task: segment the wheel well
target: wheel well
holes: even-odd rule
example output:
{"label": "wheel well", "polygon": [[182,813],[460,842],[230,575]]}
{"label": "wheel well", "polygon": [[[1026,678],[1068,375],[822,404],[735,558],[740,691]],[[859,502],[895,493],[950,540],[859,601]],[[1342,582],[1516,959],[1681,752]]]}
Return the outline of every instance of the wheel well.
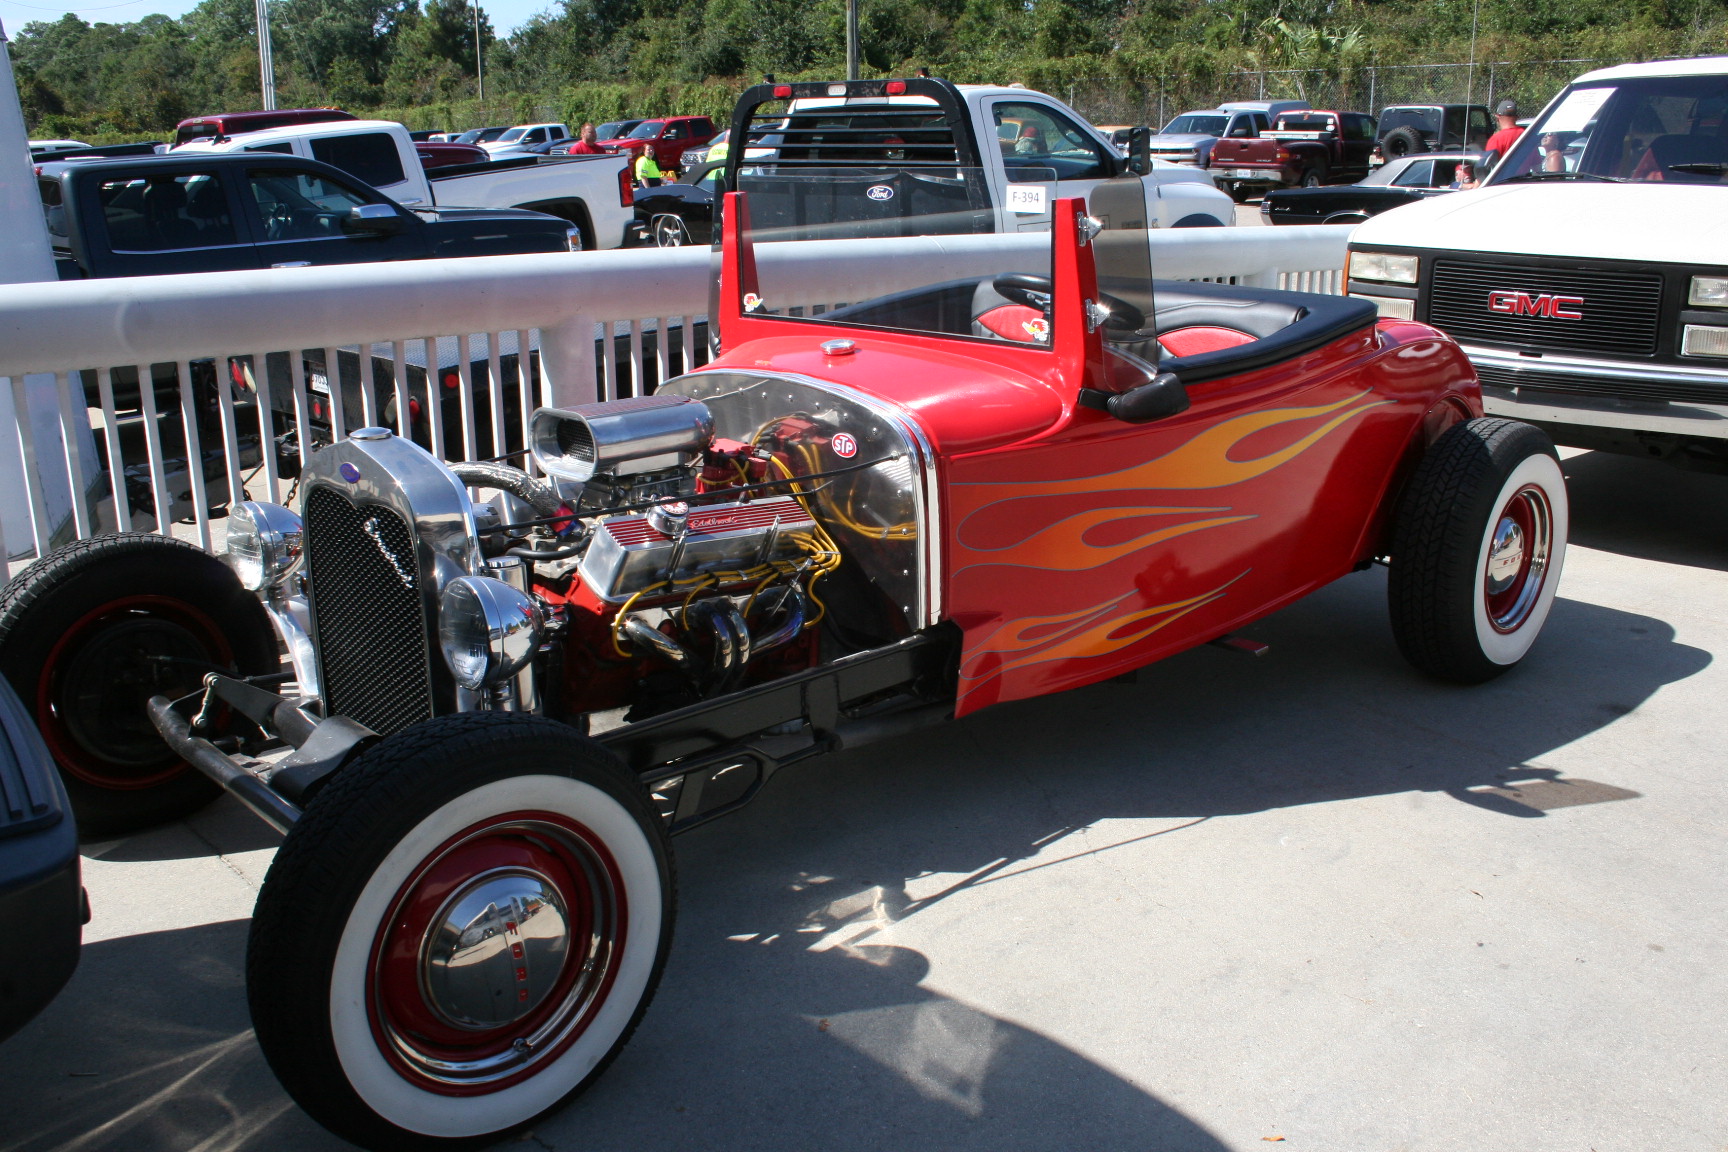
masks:
{"label": "wheel well", "polygon": [[519,209],[539,212],[558,217],[569,222],[580,230],[584,250],[592,250],[598,245],[589,213],[584,202],[578,199],[561,199],[526,203],[513,206]]}
{"label": "wheel well", "polygon": [[1195,213],[1184,217],[1175,222],[1172,226],[1176,228],[1195,227],[1224,227],[1224,222],[1209,214],[1203,213]]}

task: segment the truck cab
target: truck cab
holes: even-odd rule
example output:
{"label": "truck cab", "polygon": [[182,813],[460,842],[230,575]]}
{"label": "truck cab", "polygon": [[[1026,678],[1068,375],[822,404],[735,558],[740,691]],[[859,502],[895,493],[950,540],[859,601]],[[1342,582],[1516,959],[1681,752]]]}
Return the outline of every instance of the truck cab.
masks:
{"label": "truck cab", "polygon": [[[1088,195],[1101,184],[1135,169],[1144,191],[1145,227],[1225,226],[1234,223],[1234,209],[1206,173],[1148,158],[1138,162],[1125,157],[1077,112],[1045,93],[1003,86],[963,85],[923,79],[758,85],[742,94],[733,115],[726,187],[737,190],[737,172],[748,169],[757,182],[808,171],[903,169],[903,188],[914,195],[948,197],[956,207],[945,226],[957,232],[1037,231],[1049,228],[1055,198]],[[859,208],[859,220],[889,221],[912,210],[872,178],[859,191],[869,203]]]}
{"label": "truck cab", "polygon": [[1728,230],[1728,56],[1627,65],[1584,74],[1552,101],[1477,190],[1398,209],[1365,222],[1350,237],[1349,292],[1376,300],[1383,314],[1413,317],[1448,331],[1465,350],[1481,379],[1487,412],[1540,424],[1558,444],[1658,458],[1691,468],[1728,474]]}

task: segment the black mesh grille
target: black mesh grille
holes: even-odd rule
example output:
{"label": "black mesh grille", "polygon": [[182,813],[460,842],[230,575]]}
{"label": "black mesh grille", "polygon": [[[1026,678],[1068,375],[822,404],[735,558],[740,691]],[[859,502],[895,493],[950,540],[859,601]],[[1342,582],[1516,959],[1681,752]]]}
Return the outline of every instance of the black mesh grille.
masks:
{"label": "black mesh grille", "polygon": [[326,714],[345,716],[388,736],[432,715],[428,642],[415,544],[408,526],[396,513],[377,505],[356,506],[334,490],[319,486],[308,494],[304,530]]}
{"label": "black mesh grille", "polygon": [[1482,383],[1489,386],[1512,387],[1544,392],[1577,395],[1605,396],[1642,401],[1728,405],[1728,384],[1708,382],[1654,381],[1625,377],[1606,379],[1587,375],[1548,371],[1530,372],[1496,366],[1477,365],[1477,372]]}
{"label": "black mesh grille", "polygon": [[[1662,279],[1659,274],[1620,270],[1576,271],[1492,263],[1439,260],[1435,262],[1429,293],[1427,320],[1460,340],[1476,339],[1531,348],[1646,356],[1656,353],[1660,321]],[[1579,313],[1580,319],[1528,313],[1528,309],[1539,308],[1543,297],[1571,297],[1562,310]],[[1509,294],[1496,298],[1508,311],[1490,309],[1490,296],[1499,293]]]}
{"label": "black mesh grille", "polygon": [[592,463],[595,459],[595,447],[591,433],[586,423],[579,420],[567,419],[559,421],[557,428],[557,440],[560,451],[564,456],[583,463]]}

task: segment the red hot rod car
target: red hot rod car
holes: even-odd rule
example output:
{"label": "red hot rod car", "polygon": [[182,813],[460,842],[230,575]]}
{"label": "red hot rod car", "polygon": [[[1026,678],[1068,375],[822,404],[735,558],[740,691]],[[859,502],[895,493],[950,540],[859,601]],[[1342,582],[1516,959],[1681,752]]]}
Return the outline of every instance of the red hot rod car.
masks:
{"label": "red hot rod car", "polygon": [[[1567,534],[1567,497],[1552,446],[1534,428],[1482,417],[1476,377],[1450,338],[1347,298],[1151,280],[1143,230],[1101,227],[1078,200],[1057,201],[1047,256],[991,277],[955,280],[807,316],[755,259],[748,196],[726,200],[716,360],[644,397],[535,413],[530,445],[544,479],[500,464],[446,464],[385,429],[362,429],[307,462],[300,509],[245,504],[229,521],[231,570],[161,537],[109,537],[47,558],[0,598],[0,664],[32,706],[86,812],[111,825],[184,810],[222,785],[287,834],[257,901],[247,966],[258,1043],[295,1100],[333,1131],[369,1147],[465,1145],[494,1139],[559,1106],[600,1074],[644,1012],[664,962],[673,915],[668,835],[742,806],[780,766],[991,706],[1093,683],[1218,638],[1351,571],[1387,561],[1396,641],[1418,669],[1459,682],[1485,681],[1522,659],[1551,609]],[[144,699],[165,746],[123,710]],[[268,624],[275,624],[293,667],[281,671]]]}

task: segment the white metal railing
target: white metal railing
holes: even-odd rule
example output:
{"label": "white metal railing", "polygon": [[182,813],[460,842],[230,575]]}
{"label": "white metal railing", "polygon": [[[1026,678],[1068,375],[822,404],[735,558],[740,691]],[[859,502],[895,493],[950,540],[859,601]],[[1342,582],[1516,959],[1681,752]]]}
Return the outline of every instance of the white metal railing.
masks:
{"label": "white metal railing", "polygon": [[[384,423],[418,435],[446,460],[485,458],[522,442],[534,403],[570,404],[642,394],[660,380],[706,361],[697,325],[708,309],[711,253],[704,248],[679,248],[331,266],[0,286],[0,424],[0,529],[0,555],[17,558],[102,531],[187,527],[209,548],[212,514],[234,501],[281,495],[275,438],[309,456],[315,429],[335,438],[360,425]],[[787,305],[822,307],[954,278],[1002,272],[1048,252],[1048,233],[763,244],[757,258]],[[1155,275],[1161,279],[1206,279],[1337,294],[1349,228],[1178,229],[1150,234]],[[538,354],[538,378],[521,355],[523,347]]]}

